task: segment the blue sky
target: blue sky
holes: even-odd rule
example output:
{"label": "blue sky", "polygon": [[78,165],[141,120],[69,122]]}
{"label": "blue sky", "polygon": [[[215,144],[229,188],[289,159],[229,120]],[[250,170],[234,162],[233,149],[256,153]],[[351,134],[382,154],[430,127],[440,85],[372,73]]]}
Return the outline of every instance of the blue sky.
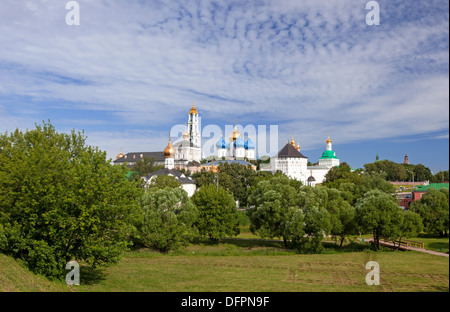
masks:
{"label": "blue sky", "polygon": [[242,125],[278,125],[279,149],[293,136],[311,162],[316,162],[324,149],[326,137],[330,134],[337,157],[356,168],[374,160],[377,152],[384,159],[401,162],[406,152],[412,163],[422,163],[435,172],[449,168],[449,6],[448,0],[430,1],[380,1],[380,26],[368,26],[365,21],[367,1],[352,0],[238,1],[184,1],[80,0],[80,26],[68,26],[65,21],[67,11],[63,0],[0,0],[0,132],[34,127],[34,123],[50,119],[60,132],[84,129],[90,145],[98,146],[112,158],[120,152],[164,150],[169,130],[187,121],[187,114],[194,101],[202,119],[202,125],[233,126],[235,118]]}

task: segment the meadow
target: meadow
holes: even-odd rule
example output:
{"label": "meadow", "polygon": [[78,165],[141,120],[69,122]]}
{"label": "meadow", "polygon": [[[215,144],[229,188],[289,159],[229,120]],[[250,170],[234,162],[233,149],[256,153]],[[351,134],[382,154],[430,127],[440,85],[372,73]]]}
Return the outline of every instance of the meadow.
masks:
{"label": "meadow", "polygon": [[[422,292],[449,291],[449,265],[448,258],[411,251],[393,251],[389,250],[373,251],[367,243],[352,241],[339,250],[333,242],[324,243],[326,250],[321,254],[300,254],[284,249],[280,241],[249,238],[228,238],[218,245],[212,245],[202,240],[195,240],[188,246],[178,251],[164,254],[145,249],[127,251],[119,263],[106,268],[94,269],[82,263],[80,272],[81,282],[79,286],[68,286],[63,282],[49,280],[31,273],[19,262],[7,256],[0,254],[0,291],[33,291],[44,292],[48,291],[103,292]],[[370,271],[364,268],[368,261],[377,261],[380,266],[380,285],[368,286],[365,281],[366,274]]]}

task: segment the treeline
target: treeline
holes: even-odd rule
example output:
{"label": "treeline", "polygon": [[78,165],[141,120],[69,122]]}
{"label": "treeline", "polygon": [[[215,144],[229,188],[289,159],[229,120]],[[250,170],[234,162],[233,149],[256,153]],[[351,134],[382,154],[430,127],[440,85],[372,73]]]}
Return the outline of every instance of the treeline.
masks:
{"label": "treeline", "polygon": [[433,175],[433,174],[429,168],[421,164],[413,165],[414,164],[397,163],[387,160],[381,160],[373,163],[369,163],[364,165],[366,172],[371,173],[376,172],[385,174],[386,180],[391,181],[429,181],[432,183],[438,183],[446,181],[449,181],[449,170],[439,172]]}
{"label": "treeline", "polygon": [[[18,130],[0,135],[0,251],[20,259],[34,272],[54,278],[64,278],[66,262],[76,260],[96,267],[116,263],[124,251],[132,247],[147,247],[164,253],[184,246],[194,237],[200,236],[217,245],[223,237],[238,235],[243,212],[237,211],[236,200],[245,208],[251,231],[263,238],[282,238],[286,247],[302,253],[315,253],[323,251],[322,240],[328,236],[336,237],[340,245],[351,235],[371,232],[377,243],[380,237],[397,238],[415,236],[422,231],[443,235],[448,235],[448,190],[427,193],[408,211],[401,210],[392,194],[393,187],[381,173],[354,171],[345,163],[330,170],[325,185],[311,188],[280,173],[256,172],[246,166],[222,164],[217,173],[204,171],[193,175],[199,187],[191,199],[172,176],[158,176],[146,192],[138,179],[129,179],[129,172],[125,166],[112,166],[103,151],[87,145],[84,134],[73,131],[69,134],[57,133],[49,122],[25,132]],[[149,163],[154,171],[156,165]]]}

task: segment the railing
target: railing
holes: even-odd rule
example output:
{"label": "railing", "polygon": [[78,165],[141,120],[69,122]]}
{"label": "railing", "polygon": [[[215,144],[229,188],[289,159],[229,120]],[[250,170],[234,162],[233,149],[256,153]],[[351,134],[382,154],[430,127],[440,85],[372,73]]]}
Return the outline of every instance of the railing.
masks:
{"label": "railing", "polygon": [[[402,248],[408,250],[410,249],[408,248],[413,246],[413,247],[425,249],[425,243],[416,241],[406,240],[395,240],[395,241],[388,239],[380,237],[379,239],[379,243],[384,245],[388,247],[398,248]],[[373,238],[373,241],[375,241],[375,238]]]}

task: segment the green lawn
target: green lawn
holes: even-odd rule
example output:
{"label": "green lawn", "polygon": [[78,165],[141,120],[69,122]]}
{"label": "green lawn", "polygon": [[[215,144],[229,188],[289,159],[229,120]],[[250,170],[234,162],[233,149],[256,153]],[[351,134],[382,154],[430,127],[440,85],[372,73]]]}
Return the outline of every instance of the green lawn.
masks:
{"label": "green lawn", "polygon": [[[281,241],[265,241],[257,239],[228,238],[220,245],[211,245],[199,240],[179,251],[163,255],[149,250],[139,250],[127,252],[118,264],[105,268],[95,270],[87,266],[81,265],[81,285],[68,287],[62,282],[49,281],[43,277],[32,274],[19,263],[11,258],[0,254],[0,291],[70,291],[93,292],[195,292],[199,291],[214,292],[301,292],[306,291],[323,292],[330,291],[347,292],[360,291],[364,292],[435,291],[449,291],[449,265],[448,258],[411,251],[371,251],[366,243],[354,243],[346,246],[341,250],[335,248],[333,243],[325,243],[327,249],[324,254],[302,255],[283,249]],[[381,281],[379,286],[367,286],[364,279],[368,272],[365,268],[367,261],[377,261],[380,266],[380,275]]]}

